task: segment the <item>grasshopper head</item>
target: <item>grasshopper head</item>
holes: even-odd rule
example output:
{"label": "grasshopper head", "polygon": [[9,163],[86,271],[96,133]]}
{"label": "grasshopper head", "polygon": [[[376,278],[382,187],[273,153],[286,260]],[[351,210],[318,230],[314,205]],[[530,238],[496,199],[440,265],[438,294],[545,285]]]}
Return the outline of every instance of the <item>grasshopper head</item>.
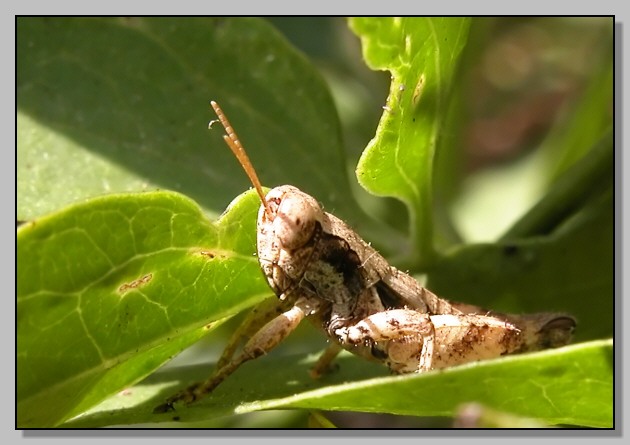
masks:
{"label": "grasshopper head", "polygon": [[267,206],[261,206],[258,216],[258,228],[266,228],[265,232],[276,238],[280,248],[289,251],[293,251],[308,244],[313,238],[316,232],[317,224],[322,222],[324,212],[318,202],[311,196],[290,185],[284,185],[272,189],[265,197]]}

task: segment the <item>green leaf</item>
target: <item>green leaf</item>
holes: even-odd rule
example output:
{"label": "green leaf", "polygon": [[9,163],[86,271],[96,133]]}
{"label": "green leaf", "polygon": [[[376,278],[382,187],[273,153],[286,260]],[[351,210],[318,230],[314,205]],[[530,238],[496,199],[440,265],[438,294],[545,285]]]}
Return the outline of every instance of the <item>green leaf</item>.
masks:
{"label": "green leaf", "polygon": [[525,215],[510,228],[500,239],[505,240],[524,238],[551,233],[560,225],[587,205],[590,200],[613,186],[614,158],[614,145],[612,131],[608,131],[593,147],[585,156],[577,161],[559,178],[555,182],[544,197]]}
{"label": "green leaf", "polygon": [[[613,72],[614,66],[612,54],[614,45],[607,32],[605,38],[610,39],[611,44],[606,52],[596,55],[600,58],[590,62],[598,67],[585,89],[579,97],[566,105],[559,121],[560,125],[556,124],[541,146],[542,153],[550,158],[548,162],[553,169],[549,172],[552,180],[556,180],[575,163],[583,157],[587,155],[597,142],[611,126],[613,101]],[[612,34],[612,21],[610,30]]]}
{"label": "green leaf", "polygon": [[433,253],[433,200],[432,191],[434,159],[439,146],[442,126],[449,103],[449,96],[459,56],[467,41],[470,19],[463,18],[355,18],[350,21],[351,28],[362,39],[364,59],[372,69],[388,70],[393,74],[390,91],[385,110],[374,137],[364,152],[357,167],[357,177],[362,186],[373,194],[398,198],[408,206],[411,218],[411,230],[415,240],[416,253],[422,261],[430,263]]}
{"label": "green leaf", "polygon": [[612,187],[593,198],[589,204],[549,235],[519,239],[490,244],[473,244],[454,249],[442,258],[428,276],[427,286],[442,297],[478,305],[500,312],[567,312],[577,318],[576,341],[607,337],[613,335],[614,267],[614,219]]}
{"label": "green leaf", "polygon": [[[192,406],[164,415],[151,414],[151,409],[163,396],[164,383],[172,378],[161,371],[129,391],[139,395],[134,399],[120,394],[89,414],[65,424],[64,427],[90,427],[132,423],[168,421],[175,420],[185,422],[231,414],[241,414],[261,410],[297,408],[313,410],[354,411],[421,416],[453,416],[462,404],[476,401],[494,409],[532,418],[551,424],[564,424],[611,428],[613,388],[612,370],[613,360],[613,340],[603,340],[536,353],[511,356],[427,373],[400,376],[376,377],[378,368],[348,354],[341,355],[339,371],[327,376],[318,384],[308,378],[307,372],[314,359],[304,360],[294,357],[268,357],[243,366],[210,396]],[[203,378],[208,369],[190,367],[177,373],[193,380]],[[257,378],[248,378],[255,371]]]}
{"label": "green leaf", "polygon": [[223,107],[265,185],[292,184],[317,197],[338,214],[364,224],[350,191],[337,114],[327,87],[316,69],[264,20],[252,18],[100,18],[20,17],[17,21],[17,135],[18,219],[29,220],[81,199],[105,193],[165,189],[179,191],[194,199],[210,214],[219,215],[226,203],[249,186],[249,181],[223,141],[219,126],[208,132],[208,121],[215,118],[208,102],[215,100]]}
{"label": "green leaf", "polygon": [[18,427],[49,427],[82,412],[105,398],[144,377],[205,334],[211,328],[209,324],[235,313],[269,295],[270,291],[261,273],[255,255],[255,222],[259,199],[255,193],[249,192],[236,199],[217,223],[208,222],[195,202],[170,191],[142,194],[113,195],[70,207],[58,213],[27,223],[17,231],[17,307]]}

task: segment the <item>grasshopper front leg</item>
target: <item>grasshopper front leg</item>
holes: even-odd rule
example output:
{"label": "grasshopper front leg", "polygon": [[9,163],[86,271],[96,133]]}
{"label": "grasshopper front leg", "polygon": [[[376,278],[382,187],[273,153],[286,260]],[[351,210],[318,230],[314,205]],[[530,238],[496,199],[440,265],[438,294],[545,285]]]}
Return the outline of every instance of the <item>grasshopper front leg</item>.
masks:
{"label": "grasshopper front leg", "polygon": [[192,385],[171,397],[163,404],[156,407],[153,413],[161,413],[172,411],[177,403],[189,404],[210,393],[242,364],[247,361],[257,358],[269,352],[291,333],[311,310],[305,300],[299,299],[292,308],[268,322],[257,332],[251,338],[245,345],[240,353],[221,367],[209,378],[205,381]]}
{"label": "grasshopper front leg", "polygon": [[255,306],[247,315],[230,338],[228,342],[216,364],[217,370],[228,364],[233,358],[240,345],[247,342],[250,339],[268,322],[282,314],[286,308],[282,308],[282,302],[275,296],[267,299]]}

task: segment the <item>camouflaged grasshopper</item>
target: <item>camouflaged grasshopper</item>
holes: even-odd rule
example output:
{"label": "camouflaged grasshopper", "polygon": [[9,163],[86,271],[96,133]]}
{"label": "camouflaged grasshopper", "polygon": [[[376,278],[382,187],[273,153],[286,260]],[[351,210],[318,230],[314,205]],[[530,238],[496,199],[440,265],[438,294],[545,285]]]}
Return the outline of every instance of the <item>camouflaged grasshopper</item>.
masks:
{"label": "camouflaged grasshopper", "polygon": [[[257,249],[260,267],[279,300],[265,303],[252,312],[232,338],[219,361],[215,373],[207,380],[188,387],[156,408],[155,412],[168,412],[178,403],[188,404],[208,394],[243,363],[267,353],[286,338],[306,316],[329,337],[331,344],[311,371],[312,376],[317,377],[326,371],[342,348],[366,359],[383,363],[394,373],[417,373],[510,354],[561,346],[569,343],[576,321],[566,314],[544,313],[528,315],[496,314],[475,306],[447,301],[438,297],[409,275],[393,267],[374,249],[341,220],[323,209],[313,197],[290,185],[276,187],[265,195],[253,168],[238,138],[219,106],[211,103],[226,132],[224,139],[248,174],[262,201],[257,220]],[[240,353],[234,354],[243,339],[248,339]]]}

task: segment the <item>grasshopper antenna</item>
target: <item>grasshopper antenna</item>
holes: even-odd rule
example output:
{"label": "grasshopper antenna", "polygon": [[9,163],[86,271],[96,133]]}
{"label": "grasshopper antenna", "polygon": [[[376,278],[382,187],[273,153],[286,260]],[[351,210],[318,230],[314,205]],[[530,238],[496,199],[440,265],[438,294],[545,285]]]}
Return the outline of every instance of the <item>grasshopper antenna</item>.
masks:
{"label": "grasshopper antenna", "polygon": [[[219,120],[226,132],[223,138],[245,171],[256,190],[260,198],[265,209],[266,214],[270,217],[271,215],[271,211],[264,195],[261,184],[257,176],[254,168],[236,134],[219,105],[215,101],[211,101],[211,104]],[[209,123],[209,128],[211,128],[213,123],[217,121],[215,119]]]}

